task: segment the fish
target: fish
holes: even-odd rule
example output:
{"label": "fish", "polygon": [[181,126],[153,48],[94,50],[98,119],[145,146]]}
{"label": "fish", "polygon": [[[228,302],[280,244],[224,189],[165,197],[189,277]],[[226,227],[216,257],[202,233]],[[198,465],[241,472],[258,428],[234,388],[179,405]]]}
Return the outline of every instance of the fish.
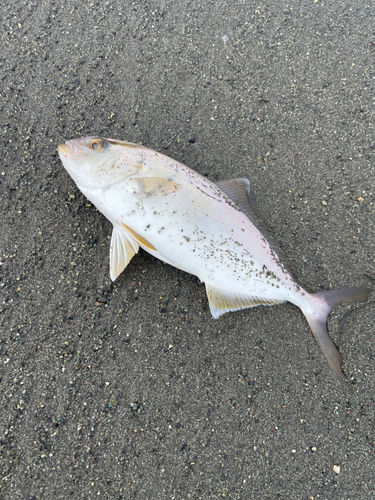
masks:
{"label": "fish", "polygon": [[252,206],[248,179],[239,178],[213,182],[183,164],[146,147],[128,142],[97,136],[72,139],[58,146],[58,152],[63,165],[80,190],[113,225],[110,247],[110,275],[112,282],[123,272],[140,247],[163,262],[196,276],[205,284],[210,311],[215,320],[225,313],[261,305],[270,305],[290,302],[301,309],[324,356],[339,377],[346,379],[341,367],[343,358],[329,336],[326,323],[331,310],[340,303],[366,301],[372,290],[364,287],[357,287],[309,293],[300,286],[288,270],[271,238],[266,236]]}

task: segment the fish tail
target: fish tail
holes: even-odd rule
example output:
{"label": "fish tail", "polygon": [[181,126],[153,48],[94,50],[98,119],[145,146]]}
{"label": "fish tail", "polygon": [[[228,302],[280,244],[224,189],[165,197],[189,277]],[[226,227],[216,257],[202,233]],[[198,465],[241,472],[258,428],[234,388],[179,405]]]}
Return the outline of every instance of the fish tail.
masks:
{"label": "fish tail", "polygon": [[319,306],[313,311],[302,310],[310,326],[314,336],[322,352],[338,376],[342,379],[346,380],[341,368],[342,356],[337,349],[328,335],[326,323],[331,310],[336,306],[343,303],[358,302],[365,301],[373,290],[363,287],[356,287],[320,292],[312,295]]}

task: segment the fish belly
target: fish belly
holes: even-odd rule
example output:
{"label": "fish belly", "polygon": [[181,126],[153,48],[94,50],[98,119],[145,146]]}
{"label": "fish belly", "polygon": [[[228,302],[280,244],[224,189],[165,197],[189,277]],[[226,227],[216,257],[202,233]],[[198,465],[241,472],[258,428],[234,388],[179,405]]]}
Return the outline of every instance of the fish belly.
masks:
{"label": "fish belly", "polygon": [[[288,301],[295,302],[295,296],[300,294],[298,286],[291,277],[279,264],[276,256],[263,236],[246,216],[224,198],[209,196],[188,183],[183,189],[165,196],[143,197],[135,194],[130,186],[118,185],[99,191],[84,190],[84,193],[114,225],[126,225],[151,244],[147,247],[138,242],[148,252],[165,262],[199,277],[200,281],[245,297],[255,297],[259,300],[278,302]],[[157,250],[150,250],[150,246]]]}

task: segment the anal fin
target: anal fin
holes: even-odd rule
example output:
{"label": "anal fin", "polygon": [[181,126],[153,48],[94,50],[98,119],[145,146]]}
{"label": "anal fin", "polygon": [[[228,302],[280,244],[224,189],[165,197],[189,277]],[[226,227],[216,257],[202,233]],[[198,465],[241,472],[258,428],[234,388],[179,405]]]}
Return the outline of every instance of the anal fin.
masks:
{"label": "anal fin", "polygon": [[110,275],[112,282],[116,279],[126,267],[134,255],[138,252],[139,246],[137,242],[118,228],[114,226],[113,229],[110,248]]}
{"label": "anal fin", "polygon": [[260,305],[271,305],[284,302],[283,301],[253,296],[244,296],[224,289],[208,283],[205,283],[206,287],[206,291],[212,316],[216,319],[223,314],[230,311],[234,311],[246,308],[253,307]]}

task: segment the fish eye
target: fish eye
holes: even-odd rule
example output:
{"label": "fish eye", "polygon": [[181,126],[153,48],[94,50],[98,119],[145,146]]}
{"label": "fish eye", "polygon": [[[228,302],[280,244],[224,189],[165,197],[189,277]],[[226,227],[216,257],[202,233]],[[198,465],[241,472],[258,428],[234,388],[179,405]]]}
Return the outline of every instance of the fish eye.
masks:
{"label": "fish eye", "polygon": [[91,140],[89,144],[90,149],[97,152],[103,150],[106,144],[106,142],[104,139],[100,138],[96,138],[92,140]]}

